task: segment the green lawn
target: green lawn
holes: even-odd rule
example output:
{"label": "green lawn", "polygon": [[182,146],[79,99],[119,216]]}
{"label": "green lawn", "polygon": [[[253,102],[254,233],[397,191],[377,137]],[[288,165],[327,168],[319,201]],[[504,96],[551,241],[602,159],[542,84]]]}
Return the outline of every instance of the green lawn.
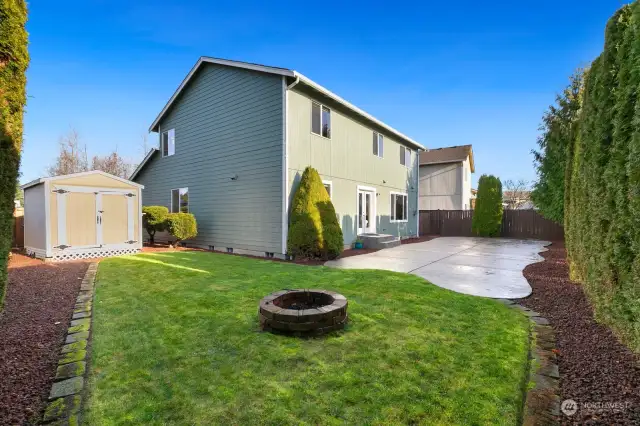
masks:
{"label": "green lawn", "polygon": [[[222,424],[517,424],[527,361],[528,322],[523,315],[491,300],[457,294],[437,287],[415,276],[382,271],[356,271],[294,265],[212,253],[182,252],[148,254],[108,259],[100,263],[94,312],[90,396],[85,421],[92,425],[125,424],[174,424],[197,425]],[[348,297],[350,321],[345,331],[321,338],[302,339],[260,332],[257,319],[258,303],[265,294],[285,288],[306,288],[334,289]]]}

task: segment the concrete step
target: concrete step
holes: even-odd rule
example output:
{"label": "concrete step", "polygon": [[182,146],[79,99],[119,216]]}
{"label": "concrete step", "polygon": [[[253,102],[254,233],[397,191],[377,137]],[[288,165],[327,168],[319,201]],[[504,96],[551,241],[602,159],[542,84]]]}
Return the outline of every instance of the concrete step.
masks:
{"label": "concrete step", "polygon": [[363,248],[368,249],[380,249],[392,247],[396,246],[400,244],[400,238],[392,235],[386,234],[361,234],[357,236],[363,243]]}
{"label": "concrete step", "polygon": [[380,243],[380,249],[389,248],[395,247],[401,245],[401,241],[399,237],[395,237],[395,239],[393,240],[388,241]]}

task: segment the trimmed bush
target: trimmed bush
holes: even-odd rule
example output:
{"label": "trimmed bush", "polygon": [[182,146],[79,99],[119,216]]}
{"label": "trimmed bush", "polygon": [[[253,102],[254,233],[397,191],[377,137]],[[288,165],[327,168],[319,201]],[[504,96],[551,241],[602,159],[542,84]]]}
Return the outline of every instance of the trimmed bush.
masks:
{"label": "trimmed bush", "polygon": [[0,0],[0,310],[2,310],[7,280],[7,264],[12,240],[14,200],[18,175],[23,138],[23,115],[26,98],[25,88],[26,84],[26,70],[29,63],[28,46],[28,37],[25,27],[27,19],[27,8],[25,0]]}
{"label": "trimmed bush", "polygon": [[343,235],[336,216],[335,209],[318,173],[314,168],[307,167],[302,176],[291,206],[290,220],[288,236],[288,254],[299,257],[333,259],[340,255],[343,249]]}
{"label": "trimmed bush", "polygon": [[497,177],[490,175],[482,175],[479,180],[477,198],[473,216],[472,229],[476,235],[486,237],[494,237],[500,235],[503,212],[502,199],[502,186],[500,181]]}
{"label": "trimmed bush", "polygon": [[167,222],[167,218],[169,214],[168,208],[163,206],[145,206],[142,208],[143,216],[143,225],[149,235],[150,243],[154,244],[154,239],[156,232],[161,232],[166,230]]}
{"label": "trimmed bush", "polygon": [[176,238],[176,243],[197,236],[197,223],[194,215],[190,213],[170,213],[167,217],[167,229],[172,236]]}

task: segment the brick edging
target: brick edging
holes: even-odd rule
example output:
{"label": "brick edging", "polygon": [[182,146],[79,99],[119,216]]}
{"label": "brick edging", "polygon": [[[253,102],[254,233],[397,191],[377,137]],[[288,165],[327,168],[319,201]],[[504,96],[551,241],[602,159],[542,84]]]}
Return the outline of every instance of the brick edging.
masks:
{"label": "brick edging", "polygon": [[79,416],[83,401],[89,360],[88,351],[88,345],[90,337],[94,288],[98,262],[91,262],[83,278],[63,347],[62,346],[55,378],[49,394],[49,400],[42,419],[41,424],[79,424]]}
{"label": "brick edging", "polygon": [[559,372],[555,351],[556,345],[555,332],[547,319],[543,317],[538,313],[508,299],[499,299],[500,302],[525,314],[530,320],[528,363],[529,362],[527,379],[523,390],[525,394],[523,405],[521,424],[526,426],[544,424],[548,425],[559,424],[560,411]]}

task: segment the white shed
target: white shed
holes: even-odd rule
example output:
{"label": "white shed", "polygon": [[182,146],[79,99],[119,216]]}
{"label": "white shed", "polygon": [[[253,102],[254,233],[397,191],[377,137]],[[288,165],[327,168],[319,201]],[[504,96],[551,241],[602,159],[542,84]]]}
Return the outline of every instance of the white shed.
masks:
{"label": "white shed", "polygon": [[99,171],[90,171],[74,174],[41,178],[23,185],[25,205],[24,210],[24,225],[25,231],[24,244],[27,254],[46,260],[57,261],[113,256],[138,252],[142,247],[141,195],[142,185]]}

